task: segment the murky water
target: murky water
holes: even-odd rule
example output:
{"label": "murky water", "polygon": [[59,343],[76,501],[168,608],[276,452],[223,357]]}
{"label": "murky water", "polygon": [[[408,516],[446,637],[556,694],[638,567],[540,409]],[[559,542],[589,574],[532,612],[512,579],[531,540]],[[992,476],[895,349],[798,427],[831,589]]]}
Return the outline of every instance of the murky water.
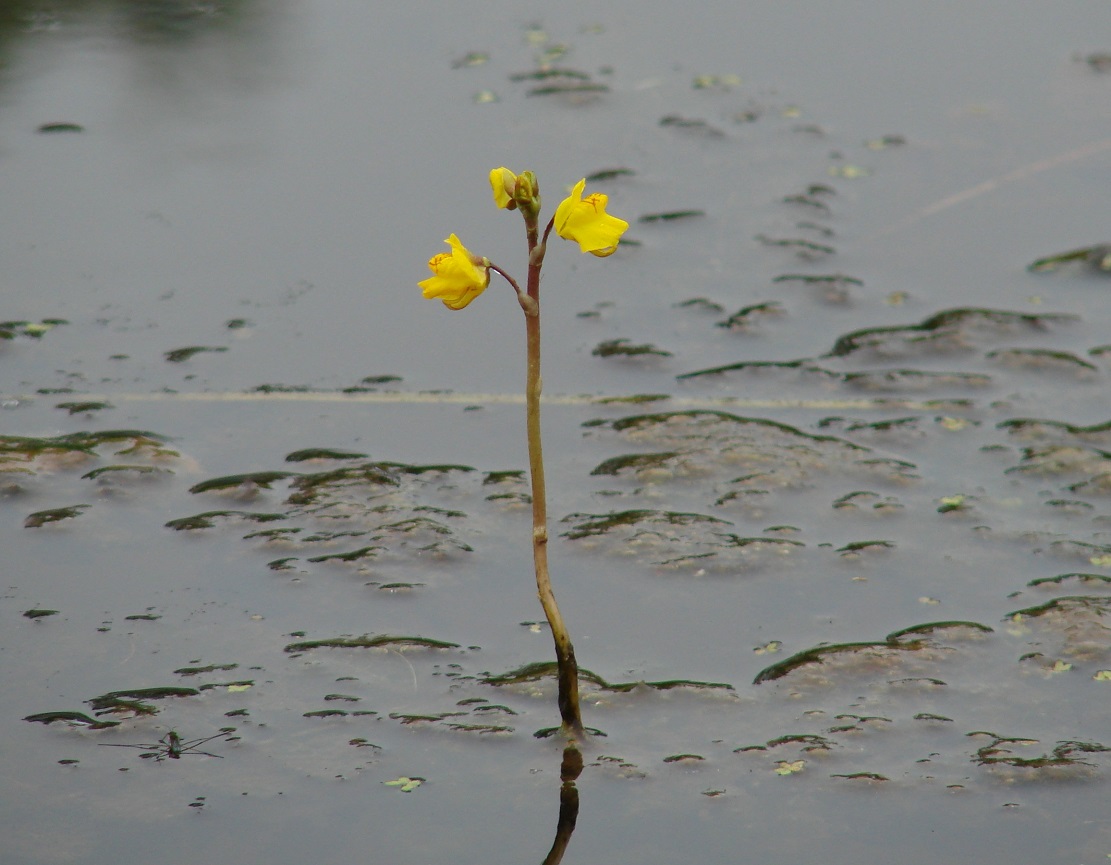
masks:
{"label": "murky water", "polygon": [[[0,549],[4,550],[0,820],[5,862],[391,861],[542,861],[560,829],[560,743],[532,735],[558,721],[551,680],[526,671],[552,654],[532,582],[521,399],[523,336],[513,296],[498,284],[460,314],[422,300],[415,283],[450,231],[512,273],[524,270],[519,220],[492,207],[485,175],[495,164],[536,170],[549,207],[584,174],[632,226],[619,252],[604,262],[554,242],[545,271],[545,421],[556,590],[576,641],[592,739],[577,784],[581,807],[563,862],[1094,862],[1111,855],[1106,809],[1110,586],[1107,251],[1032,269],[1034,261],[1105,243],[1111,131],[1101,3],[982,4],[971,10],[913,4],[718,4],[690,13],[667,3],[523,9],[510,2],[373,8],[360,3],[23,2],[0,13],[0,173],[5,207]],[[573,71],[574,92],[547,94],[546,65]]]}

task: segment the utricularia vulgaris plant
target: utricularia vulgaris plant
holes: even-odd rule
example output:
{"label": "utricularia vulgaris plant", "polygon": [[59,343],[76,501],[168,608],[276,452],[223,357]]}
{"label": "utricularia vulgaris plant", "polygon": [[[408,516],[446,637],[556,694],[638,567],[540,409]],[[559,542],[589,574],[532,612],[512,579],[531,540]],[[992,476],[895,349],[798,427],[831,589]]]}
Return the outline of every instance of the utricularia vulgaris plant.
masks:
{"label": "utricularia vulgaris plant", "polygon": [[464,309],[489,286],[491,270],[504,279],[515,292],[525,320],[527,351],[526,396],[526,422],[532,494],[534,568],[539,598],[553,635],[557,658],[558,702],[564,734],[578,739],[584,735],[578,696],[578,671],[573,645],[551,588],[547,552],[548,537],[545,482],[540,419],[541,371],[540,278],[549,236],[554,231],[559,237],[578,243],[582,252],[605,258],[615,252],[628,223],[606,213],[607,196],[596,192],[584,198],[585,179],[579,181],[557,208],[541,234],[539,219],[541,200],[536,175],[528,171],[517,174],[502,166],[489,173],[494,200],[499,208],[519,211],[524,221],[528,253],[527,283],[524,291],[513,277],[485,257],[472,254],[453,233],[445,241],[452,249],[431,258],[428,263],[433,275],[419,284],[426,298],[441,300],[450,310]]}

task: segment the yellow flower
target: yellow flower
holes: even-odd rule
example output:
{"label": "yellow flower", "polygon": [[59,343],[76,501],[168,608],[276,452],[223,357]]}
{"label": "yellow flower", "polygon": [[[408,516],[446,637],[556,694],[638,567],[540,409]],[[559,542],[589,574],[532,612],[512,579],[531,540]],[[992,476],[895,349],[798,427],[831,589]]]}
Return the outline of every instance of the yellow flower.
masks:
{"label": "yellow flower", "polygon": [[505,167],[500,167],[490,171],[490,181],[495,202],[498,208],[515,210],[514,192],[517,179],[517,175]]}
{"label": "yellow flower", "polygon": [[596,192],[582,200],[582,193],[586,183],[584,178],[576,184],[570,196],[563,200],[557,208],[554,220],[554,227],[559,236],[579,243],[581,251],[601,257],[608,256],[616,250],[620,237],[628,229],[628,223],[605,212],[608,196]]}
{"label": "yellow flower", "polygon": [[433,276],[418,283],[426,299],[439,299],[449,308],[455,310],[463,309],[487,288],[490,280],[488,261],[469,252],[454,233],[445,240],[451,247],[451,252],[438,254],[430,259],[428,264]]}

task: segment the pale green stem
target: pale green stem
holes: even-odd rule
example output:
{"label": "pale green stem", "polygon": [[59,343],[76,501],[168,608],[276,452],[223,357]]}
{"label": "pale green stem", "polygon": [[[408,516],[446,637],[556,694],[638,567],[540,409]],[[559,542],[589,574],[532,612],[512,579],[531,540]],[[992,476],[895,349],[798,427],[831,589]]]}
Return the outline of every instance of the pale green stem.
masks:
{"label": "pale green stem", "polygon": [[540,363],[541,356],[539,291],[540,277],[547,237],[552,227],[550,221],[544,235],[544,242],[537,243],[537,225],[526,220],[529,251],[527,291],[523,291],[512,277],[496,265],[488,263],[489,268],[503,277],[514,289],[525,316],[527,365],[526,386],[526,424],[532,494],[534,568],[539,599],[551,629],[556,650],[558,695],[557,700],[564,734],[574,739],[582,739],[585,735],[581,717],[578,688],[578,668],[571,640],[551,587],[547,556],[548,538],[545,474],[542,447],[540,405],[542,385]]}
{"label": "pale green stem", "polygon": [[527,345],[526,418],[532,495],[534,564],[538,595],[553,635],[557,660],[558,703],[564,734],[580,739],[585,735],[581,717],[578,688],[578,668],[572,643],[552,590],[548,566],[548,535],[545,476],[542,447],[540,405],[542,385],[541,372],[541,338],[539,296],[540,274],[544,253],[544,245],[538,246],[536,225],[526,223],[529,245],[529,262],[527,288],[528,303],[521,301],[525,313]]}

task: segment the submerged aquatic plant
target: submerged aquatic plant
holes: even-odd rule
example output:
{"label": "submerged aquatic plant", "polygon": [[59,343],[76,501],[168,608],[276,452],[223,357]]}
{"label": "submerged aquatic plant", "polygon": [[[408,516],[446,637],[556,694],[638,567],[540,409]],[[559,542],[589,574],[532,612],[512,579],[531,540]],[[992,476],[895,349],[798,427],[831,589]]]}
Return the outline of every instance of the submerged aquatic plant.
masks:
{"label": "submerged aquatic plant", "polygon": [[502,209],[519,211],[524,220],[528,253],[527,283],[524,291],[513,277],[489,260],[468,251],[454,233],[446,239],[452,251],[433,256],[428,263],[433,275],[419,283],[426,298],[440,300],[451,310],[463,309],[488,288],[491,271],[502,277],[515,292],[525,318],[527,351],[526,374],[526,423],[532,493],[534,567],[539,598],[554,637],[557,662],[558,700],[563,732],[576,739],[584,735],[578,696],[578,672],[573,645],[552,591],[547,560],[548,535],[545,484],[540,422],[540,276],[550,233],[579,244],[581,252],[604,258],[614,253],[629,223],[606,213],[607,195],[596,193],[583,197],[586,180],[580,180],[558,207],[541,234],[539,223],[541,200],[537,179],[530,170],[519,174],[500,166],[489,174],[495,204]]}

